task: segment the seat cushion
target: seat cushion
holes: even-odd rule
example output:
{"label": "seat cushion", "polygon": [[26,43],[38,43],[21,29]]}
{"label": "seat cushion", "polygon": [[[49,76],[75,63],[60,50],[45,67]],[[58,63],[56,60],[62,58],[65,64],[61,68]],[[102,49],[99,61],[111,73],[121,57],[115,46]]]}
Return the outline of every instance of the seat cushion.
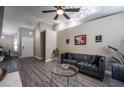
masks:
{"label": "seat cushion", "polygon": [[96,64],[93,64],[85,63],[83,67],[83,69],[89,70],[93,71],[98,72],[98,68]]}
{"label": "seat cushion", "polygon": [[110,79],[109,84],[110,87],[124,87],[124,82],[119,81],[114,79]]}
{"label": "seat cushion", "polygon": [[63,63],[74,64],[75,64],[79,61],[75,60],[67,59],[63,59]]}

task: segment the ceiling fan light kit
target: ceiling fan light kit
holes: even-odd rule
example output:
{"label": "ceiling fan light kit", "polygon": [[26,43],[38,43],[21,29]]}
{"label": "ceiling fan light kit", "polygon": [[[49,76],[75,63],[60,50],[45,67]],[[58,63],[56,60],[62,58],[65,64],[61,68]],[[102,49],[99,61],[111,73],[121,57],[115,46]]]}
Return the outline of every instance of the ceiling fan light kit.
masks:
{"label": "ceiling fan light kit", "polygon": [[58,15],[63,15],[64,13],[65,12],[61,9],[58,9],[57,12]]}

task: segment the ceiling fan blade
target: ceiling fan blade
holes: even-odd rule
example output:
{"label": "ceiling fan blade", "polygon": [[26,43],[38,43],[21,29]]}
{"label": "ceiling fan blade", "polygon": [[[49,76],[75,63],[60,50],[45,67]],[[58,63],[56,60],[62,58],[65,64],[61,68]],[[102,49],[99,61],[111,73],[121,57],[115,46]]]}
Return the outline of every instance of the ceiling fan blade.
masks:
{"label": "ceiling fan blade", "polygon": [[57,13],[56,16],[55,15],[54,20],[58,20],[57,19],[59,15]]}
{"label": "ceiling fan blade", "polygon": [[57,9],[61,9],[61,6],[53,6]]}
{"label": "ceiling fan blade", "polygon": [[65,12],[79,12],[80,8],[71,8],[69,9],[64,9]]}
{"label": "ceiling fan blade", "polygon": [[58,10],[44,10],[46,11],[41,11],[44,13],[55,12]]}
{"label": "ceiling fan blade", "polygon": [[65,6],[53,6],[57,9],[62,9],[62,11]]}
{"label": "ceiling fan blade", "polygon": [[70,18],[65,12],[63,15],[68,21]]}
{"label": "ceiling fan blade", "polygon": [[57,9],[58,9],[58,6],[53,6]]}

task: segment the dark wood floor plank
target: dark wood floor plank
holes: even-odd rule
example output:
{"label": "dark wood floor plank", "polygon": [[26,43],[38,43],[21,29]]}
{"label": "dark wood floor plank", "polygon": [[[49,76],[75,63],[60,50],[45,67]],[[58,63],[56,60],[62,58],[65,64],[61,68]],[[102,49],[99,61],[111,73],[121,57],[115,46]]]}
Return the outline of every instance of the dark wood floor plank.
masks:
{"label": "dark wood floor plank", "polygon": [[[8,72],[11,73],[9,72],[19,71],[19,72],[23,86],[26,87],[52,87],[50,86],[55,87],[61,87],[66,86],[66,79],[61,77],[54,78],[54,83],[51,85],[50,81],[51,77],[51,71],[57,64],[61,64],[58,62],[58,63],[53,61],[49,62],[45,62],[34,57],[30,57],[26,58],[14,59],[12,60],[0,63],[0,67],[4,67],[7,68]],[[75,86],[80,87],[105,87],[107,86],[106,81],[106,80],[110,79],[109,78],[105,78],[105,80],[101,81],[97,79],[82,73],[79,73],[77,78],[78,80],[77,85]],[[70,84],[74,83],[76,82],[73,82]]]}

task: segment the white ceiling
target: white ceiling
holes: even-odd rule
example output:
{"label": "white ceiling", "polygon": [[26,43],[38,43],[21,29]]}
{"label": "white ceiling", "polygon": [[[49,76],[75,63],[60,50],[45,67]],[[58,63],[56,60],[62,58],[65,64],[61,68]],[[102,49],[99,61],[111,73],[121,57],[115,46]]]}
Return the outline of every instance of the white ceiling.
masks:
{"label": "white ceiling", "polygon": [[[3,30],[3,34],[12,35],[14,35],[20,26],[21,27],[31,28],[33,29],[36,25],[37,23],[41,21],[52,26],[52,25],[56,24],[56,20],[55,22],[53,19],[56,14],[55,12],[53,13],[49,13],[43,14],[42,11],[43,10],[56,9],[52,6],[8,6],[6,7],[5,8],[4,17]],[[99,8],[101,9],[97,12],[98,13],[92,14],[92,15],[85,18],[87,20],[110,14],[121,11],[124,11],[124,6],[103,6]],[[59,17],[57,22],[60,22],[65,23],[68,21],[62,16]]]}

